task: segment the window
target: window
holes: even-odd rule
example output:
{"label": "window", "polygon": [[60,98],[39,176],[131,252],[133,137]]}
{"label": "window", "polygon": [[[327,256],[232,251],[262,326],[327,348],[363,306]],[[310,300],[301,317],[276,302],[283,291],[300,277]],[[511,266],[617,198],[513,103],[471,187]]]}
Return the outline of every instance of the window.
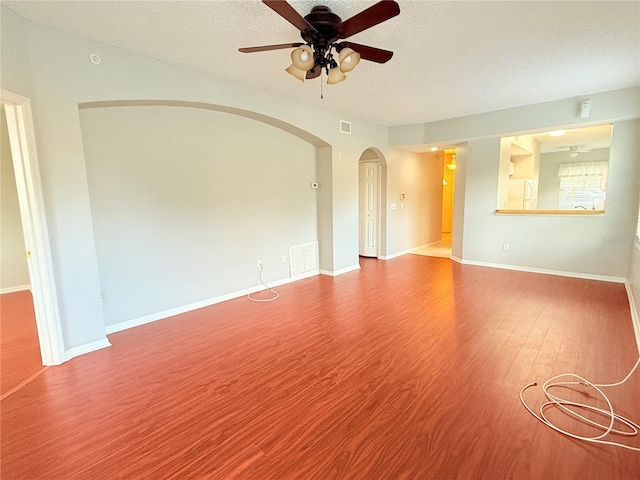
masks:
{"label": "window", "polygon": [[559,165],[560,184],[558,202],[558,209],[604,210],[606,191],[608,168],[608,162],[585,162],[581,163],[565,163]]}

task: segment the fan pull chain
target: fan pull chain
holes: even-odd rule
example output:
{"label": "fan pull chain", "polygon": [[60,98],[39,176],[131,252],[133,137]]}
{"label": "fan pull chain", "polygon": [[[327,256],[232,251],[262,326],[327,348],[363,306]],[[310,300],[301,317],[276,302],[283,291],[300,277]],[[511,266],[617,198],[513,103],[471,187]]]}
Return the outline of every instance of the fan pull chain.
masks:
{"label": "fan pull chain", "polygon": [[320,78],[320,87],[321,93],[320,98],[323,99],[323,69],[324,68],[320,67],[321,71]]}

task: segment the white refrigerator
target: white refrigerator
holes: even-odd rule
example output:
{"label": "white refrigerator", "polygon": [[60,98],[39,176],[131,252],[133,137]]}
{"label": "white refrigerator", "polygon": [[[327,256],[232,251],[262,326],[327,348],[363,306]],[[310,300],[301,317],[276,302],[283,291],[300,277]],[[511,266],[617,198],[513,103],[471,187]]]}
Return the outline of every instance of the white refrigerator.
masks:
{"label": "white refrigerator", "polygon": [[522,209],[526,210],[536,207],[533,205],[534,187],[534,179],[510,179],[509,182],[507,204],[507,209],[514,209],[518,210]]}

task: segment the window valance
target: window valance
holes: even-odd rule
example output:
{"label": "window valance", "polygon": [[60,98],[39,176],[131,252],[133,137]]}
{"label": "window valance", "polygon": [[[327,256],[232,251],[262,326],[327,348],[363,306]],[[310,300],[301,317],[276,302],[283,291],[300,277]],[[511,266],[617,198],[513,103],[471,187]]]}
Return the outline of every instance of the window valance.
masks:
{"label": "window valance", "polygon": [[599,161],[595,162],[587,162],[565,163],[560,164],[558,174],[560,176],[573,176],[596,175],[602,175],[606,176],[608,173],[608,161]]}

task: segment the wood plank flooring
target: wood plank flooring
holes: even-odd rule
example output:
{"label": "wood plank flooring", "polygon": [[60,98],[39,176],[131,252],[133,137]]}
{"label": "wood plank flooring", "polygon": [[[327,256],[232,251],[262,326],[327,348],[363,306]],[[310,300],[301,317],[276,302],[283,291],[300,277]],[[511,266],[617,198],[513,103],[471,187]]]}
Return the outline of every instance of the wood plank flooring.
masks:
{"label": "wood plank flooring", "polygon": [[[256,303],[240,298],[109,336],[113,346],[50,368],[2,402],[1,473],[3,479],[278,479],[640,479],[640,453],[619,448],[582,443],[563,436],[540,424],[520,404],[518,394],[523,384],[567,371],[582,374],[597,382],[618,381],[632,368],[638,354],[624,285],[462,265],[443,258],[407,255],[388,261],[361,258],[362,270],[335,277],[318,276],[277,288],[281,298],[271,303]],[[640,418],[640,371],[625,384],[608,391],[617,411],[637,422]],[[537,407],[543,399],[539,391],[527,391],[527,399]],[[640,447],[640,437],[628,441]]]}
{"label": "wood plank flooring", "polygon": [[40,352],[32,297],[30,291],[26,290],[17,292],[0,295],[0,398],[8,394],[43,369],[42,361]]}

